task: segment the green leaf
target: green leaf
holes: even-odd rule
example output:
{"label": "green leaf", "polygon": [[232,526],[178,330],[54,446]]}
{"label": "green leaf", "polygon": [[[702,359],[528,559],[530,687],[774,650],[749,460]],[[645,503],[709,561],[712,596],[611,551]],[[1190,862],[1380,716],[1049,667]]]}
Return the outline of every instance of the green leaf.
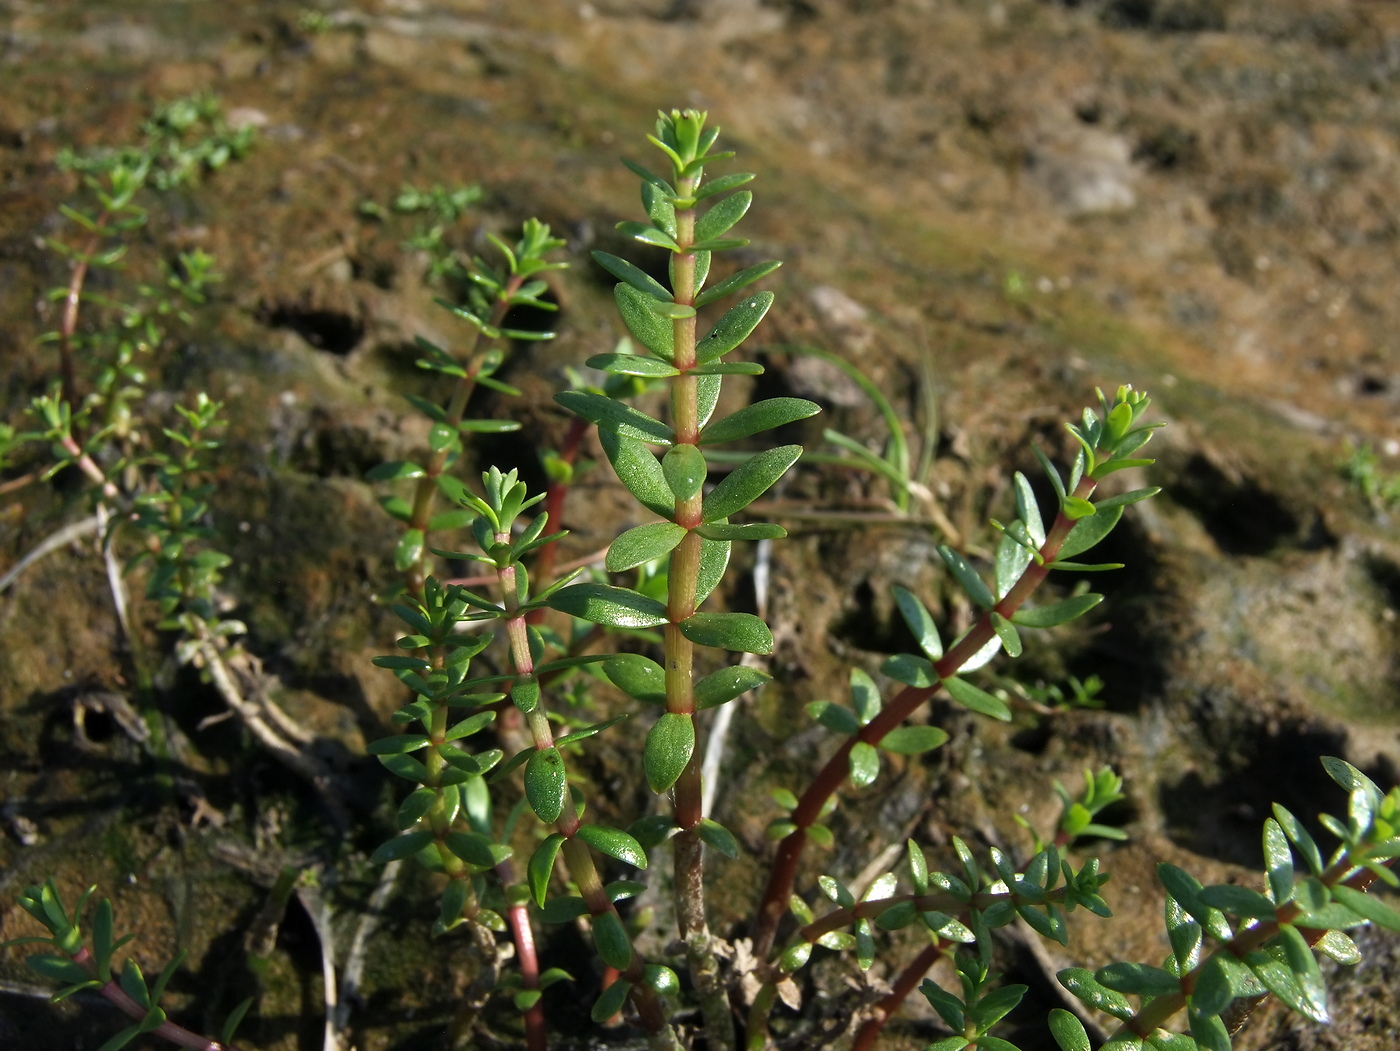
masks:
{"label": "green leaf", "polygon": [[993,695],[956,676],[951,676],[943,680],[943,685],[955,701],[973,711],[1004,721],[1010,721],[1011,714],[1005,703]]}
{"label": "green leaf", "polygon": [[561,746],[579,741],[595,735],[608,728],[626,719],[629,716],[625,713],[609,719],[573,731],[555,739],[555,746]]}
{"label": "green leaf", "polygon": [[1108,535],[1121,518],[1122,508],[1118,506],[1079,520],[1072,529],[1056,555],[1056,559],[1068,559],[1093,547]]}
{"label": "green leaf", "polygon": [[878,742],[878,747],[897,754],[916,755],[932,750],[940,746],[948,740],[948,734],[941,729],[930,726],[907,726],[893,730]]}
{"label": "green leaf", "polygon": [[608,572],[622,572],[662,557],[670,553],[686,535],[687,530],[673,522],[663,521],[638,526],[628,530],[617,537],[608,548],[605,564]]}
{"label": "green leaf", "polygon": [[1063,624],[1079,617],[1103,601],[1103,596],[1095,593],[1086,593],[1044,606],[1033,609],[1021,608],[1012,617],[1012,622],[1021,626],[1033,628],[1047,628]]}
{"label": "green leaf", "polygon": [[787,536],[786,529],[776,524],[762,523],[752,523],[736,525],[724,523],[706,523],[697,528],[696,532],[707,539],[729,541],[752,541],[768,539],[781,539]]}
{"label": "green leaf", "polygon": [[938,632],[931,615],[921,601],[910,590],[895,584],[893,591],[897,607],[920,647],[931,661],[938,661],[943,655],[943,646]]}
{"label": "green leaf", "polygon": [[592,258],[602,267],[634,289],[660,301],[669,301],[673,298],[671,292],[633,264],[612,254],[600,251],[592,251]]}
{"label": "green leaf", "polygon": [[995,597],[973,568],[965,561],[961,555],[946,545],[941,545],[936,549],[958,582],[978,606],[989,611],[996,603]]}
{"label": "green leaf", "polygon": [[426,767],[419,761],[407,755],[387,755],[378,757],[380,762],[393,773],[405,779],[421,784],[428,779]]}
{"label": "green leaf", "polygon": [[532,854],[527,865],[527,878],[533,898],[538,906],[544,907],[548,886],[556,858],[566,838],[558,832],[551,834]]}
{"label": "green leaf", "polygon": [[1249,888],[1233,885],[1215,885],[1202,888],[1197,895],[1198,900],[1206,905],[1243,918],[1260,918],[1272,920],[1276,914],[1276,907],[1267,897]]}
{"label": "green leaf", "polygon": [[660,421],[603,395],[587,391],[564,391],[555,395],[556,401],[579,416],[597,425],[602,430],[611,431],[621,436],[655,444],[669,445],[674,439],[673,430]]}
{"label": "green leaf", "polygon": [[788,445],[765,450],[752,456],[723,479],[703,501],[702,514],[704,522],[711,522],[731,516],[750,504],[777,482],[802,454],[802,446]]}
{"label": "green leaf", "polygon": [[674,995],[679,992],[680,986],[679,979],[675,972],[668,967],[660,964],[649,964],[643,970],[643,982],[661,995]]}
{"label": "green leaf", "polygon": [[719,444],[737,440],[813,416],[820,412],[820,405],[800,398],[782,397],[759,401],[709,424],[701,431],[700,444]]}
{"label": "green leaf", "polygon": [[861,725],[853,712],[839,704],[827,701],[815,701],[807,704],[806,711],[821,724],[838,733],[845,735],[852,735],[859,732]]}
{"label": "green leaf", "polygon": [[406,529],[395,548],[394,559],[395,568],[401,572],[405,571],[415,564],[422,558],[424,547],[424,535],[422,530],[416,529]]}
{"label": "green leaf", "polygon": [[254,997],[248,997],[239,1003],[229,1014],[220,1030],[219,1041],[226,1045],[232,1044],[237,1028],[254,1002]]}
{"label": "green leaf", "polygon": [[668,616],[665,604],[628,589],[601,584],[583,583],[564,588],[551,597],[550,604],[553,608],[588,621],[614,627],[637,628],[654,627],[667,622]]}
{"label": "green leaf", "polygon": [[1022,649],[1020,638],[1015,628],[1011,623],[994,611],[990,612],[990,619],[994,632],[1001,642],[1008,655],[1013,658],[1020,656]]}
{"label": "green leaf", "polygon": [[118,1032],[101,1046],[97,1051],[119,1051],[144,1031],[140,1023],[139,1023]]}
{"label": "green leaf", "polygon": [[444,843],[453,854],[469,865],[484,869],[493,868],[511,855],[511,849],[503,844],[493,843],[488,836],[475,832],[449,832],[444,838]]}
{"label": "green leaf", "polygon": [[611,682],[634,699],[647,703],[664,705],[666,701],[665,671],[657,662],[639,654],[619,654],[604,661],[603,670]]}
{"label": "green leaf", "polygon": [[647,868],[647,857],[639,843],[627,833],[615,828],[592,824],[584,824],[579,827],[576,833],[577,837],[604,854],[640,869]]}
{"label": "green leaf", "polygon": [[734,274],[696,296],[695,305],[700,307],[724,297],[758,280],[779,268],[782,263],[775,261],[766,261],[746,268]]}
{"label": "green leaf", "polygon": [[695,242],[703,242],[713,240],[723,235],[739,221],[747,211],[752,201],[752,193],[748,191],[740,191],[718,201],[702,216],[695,222]]}
{"label": "green leaf", "polygon": [[1359,950],[1356,945],[1346,934],[1336,930],[1330,930],[1315,944],[1315,948],[1345,966],[1351,966],[1360,962],[1362,958]]}
{"label": "green leaf", "polygon": [[424,477],[426,473],[425,469],[418,464],[408,461],[384,462],[366,472],[365,478],[369,481],[413,480]]}
{"label": "green leaf", "polygon": [[694,614],[679,623],[679,627],[682,634],[694,644],[757,654],[768,654],[773,651],[774,640],[766,624],[758,616],[742,613],[715,613],[704,612]]}
{"label": "green leaf", "polygon": [[70,984],[84,983],[93,980],[87,971],[69,958],[50,954],[29,955],[25,963],[33,970],[47,978],[57,981]]}
{"label": "green leaf", "polygon": [[707,477],[707,466],[703,455],[696,446],[682,443],[669,449],[660,463],[668,487],[678,503],[690,501],[701,493]]}
{"label": "green leaf", "polygon": [[1297,848],[1314,875],[1321,875],[1323,871],[1323,862],[1320,850],[1311,836],[1297,819],[1285,808],[1278,804],[1273,805],[1273,814],[1289,839]]}
{"label": "green leaf", "polygon": [[[627,328],[640,343],[667,363],[674,360],[674,327],[671,321],[660,316],[651,306],[657,301],[645,293],[623,283],[614,289],[615,300],[620,314]],[[668,292],[666,300],[672,299]]]}
{"label": "green leaf", "polygon": [[693,691],[695,706],[699,711],[721,705],[751,690],[759,688],[771,680],[771,676],[760,670],[742,665],[734,665],[709,674],[694,684]]}
{"label": "green leaf", "polygon": [[574,895],[567,895],[551,899],[542,907],[541,920],[547,924],[556,924],[568,922],[588,914],[589,909],[582,897]]}
{"label": "green leaf", "polygon": [[696,395],[698,414],[697,424],[702,428],[706,426],[711,418],[717,406],[719,397],[723,382],[722,377],[715,375],[703,376],[697,374],[696,389]]}
{"label": "green leaf", "polygon": [[1179,992],[1181,988],[1180,979],[1160,968],[1138,963],[1116,962],[1099,969],[1095,974],[1095,979],[1102,985],[1111,990],[1145,996],[1156,996]]}
{"label": "green leaf", "polygon": [[552,747],[544,750],[536,750],[528,759],[524,776],[526,795],[532,808],[541,820],[547,824],[557,821],[562,813],[567,792],[567,781],[564,763],[557,749]]}
{"label": "green leaf", "polygon": [[417,853],[434,840],[434,834],[426,829],[403,834],[392,839],[381,845],[371,856],[371,863],[382,864],[409,857]]}
{"label": "green leaf", "polygon": [[[1146,487],[1103,499],[1096,503],[1097,513],[1101,514],[1106,510],[1127,506],[1152,497],[1161,492],[1160,487]],[[1150,464],[1155,461],[1148,460],[1126,463],[1120,466],[1137,466]]]}
{"label": "green leaf", "polygon": [[674,515],[674,498],[667,484],[659,461],[646,445],[634,439],[626,438],[606,430],[600,430],[597,437],[619,479],[646,508],[663,517]]}
{"label": "green leaf", "polygon": [[703,339],[698,342],[695,349],[696,363],[702,365],[717,359],[738,347],[758,325],[774,301],[774,294],[770,292],[761,292],[747,298],[728,311]]}
{"label": "green leaf", "polygon": [[764,367],[756,362],[740,361],[729,362],[719,361],[714,361],[699,365],[690,370],[690,374],[698,377],[709,376],[738,375],[762,375],[765,371]]}
{"label": "green leaf", "polygon": [[1133,1018],[1134,1009],[1127,998],[1101,984],[1089,970],[1081,968],[1069,968],[1058,972],[1057,977],[1061,984],[1077,998],[1091,1007],[1124,1021]]}
{"label": "green leaf", "polygon": [[1087,1033],[1079,1019],[1070,1012],[1060,1008],[1051,1009],[1048,1019],[1049,1028],[1061,1051],[1091,1051],[1091,1044]]}
{"label": "green leaf", "polygon": [[625,971],[631,962],[632,954],[630,940],[620,919],[615,911],[609,910],[593,917],[593,938],[596,949],[604,962],[620,971]]}
{"label": "green leaf", "polygon": [[540,687],[537,681],[532,680],[525,682],[517,683],[511,686],[510,695],[512,702],[522,713],[527,714],[535,710],[538,705],[541,695]]}
{"label": "green leaf", "polygon": [[733,542],[725,540],[715,540],[701,537],[699,568],[697,578],[695,604],[699,606],[714,590],[723,578],[730,556]]}
{"label": "green leaf", "polygon": [[401,804],[397,812],[397,824],[401,830],[407,830],[417,823],[428,811],[437,798],[437,790],[427,787],[421,787],[408,795]]}
{"label": "green leaf", "polygon": [[421,734],[410,734],[406,735],[396,735],[374,741],[365,750],[372,755],[394,755],[410,752],[428,745],[429,739]]}
{"label": "green leaf", "polygon": [[648,733],[644,754],[644,768],[648,783],[653,792],[660,793],[670,790],[690,760],[695,746],[695,731],[692,717],[681,713],[665,712]]}
{"label": "green leaf", "polygon": [[1024,526],[1019,522],[1013,524],[1007,532],[1003,534],[997,545],[994,567],[995,592],[998,598],[1004,597],[1012,588],[1033,560],[1031,552],[1011,535],[1010,529],[1024,535]]}
{"label": "green leaf", "polygon": [[739,846],[737,840],[730,831],[718,823],[708,818],[704,818],[695,827],[696,833],[703,842],[731,858],[737,858],[739,854]]}
{"label": "green leaf", "polygon": [[1231,1051],[1231,1042],[1224,1024],[1218,1016],[1199,1013],[1191,1010],[1188,1015],[1192,1039],[1196,1042],[1198,1051]]}
{"label": "green leaf", "polygon": [[598,997],[590,1013],[592,1021],[602,1026],[621,1011],[632,986],[628,980],[618,977]]}
{"label": "green leaf", "polygon": [[897,654],[888,658],[881,666],[881,672],[896,681],[918,688],[929,688],[939,683],[939,678],[932,664],[922,658],[908,654]]}
{"label": "green leaf", "polygon": [[871,745],[863,741],[857,741],[853,744],[849,758],[851,783],[858,788],[867,787],[877,779],[880,765],[878,751]]}
{"label": "green leaf", "polygon": [[675,376],[681,374],[674,366],[655,358],[633,354],[607,353],[588,358],[585,363],[589,367],[613,374],[659,378]]}
{"label": "green leaf", "polygon": [[676,243],[670,235],[654,226],[634,221],[624,221],[616,224],[616,228],[627,237],[643,243],[678,251]]}
{"label": "green leaf", "polygon": [[1400,933],[1400,913],[1376,897],[1338,882],[1331,889],[1333,896],[1343,905],[1358,915],[1376,925]]}

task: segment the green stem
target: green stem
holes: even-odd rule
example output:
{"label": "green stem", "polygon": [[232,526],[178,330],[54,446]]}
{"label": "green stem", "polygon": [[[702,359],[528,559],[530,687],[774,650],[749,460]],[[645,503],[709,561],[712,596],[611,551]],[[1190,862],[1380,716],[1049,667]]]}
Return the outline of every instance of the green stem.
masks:
{"label": "green stem", "polygon": [[[680,934],[685,942],[690,973],[698,995],[711,1049],[725,1051],[735,1047],[734,1020],[705,916],[703,844],[695,829],[703,817],[702,748],[698,728],[694,733],[695,747],[674,788],[675,818],[681,829],[673,840],[675,910]],[[667,711],[694,719],[693,682],[694,644],[680,631],[679,624],[695,613],[702,537],[693,530],[701,524],[701,493],[675,503],[675,522],[690,531],[670,555],[668,573],[668,619],[664,634]],[[696,365],[696,318],[694,312],[673,321],[674,365],[683,372],[671,384],[671,413],[676,445],[699,445],[698,378],[687,371]],[[686,250],[695,240],[695,208],[676,211],[676,242],[681,250],[673,256],[673,300],[681,306],[693,306],[696,294],[696,255]],[[699,179],[677,179],[677,193],[680,198],[692,198]]]}
{"label": "green stem", "polygon": [[[622,926],[621,918],[607,893],[588,845],[576,837],[580,824],[576,810],[566,788],[565,805],[554,827],[564,838],[562,849],[566,863],[591,916],[595,917],[611,912]],[[517,683],[538,683],[529,646],[526,616],[519,613],[515,565],[498,568],[498,579],[507,618],[505,624],[511,660]],[[679,1046],[659,996],[644,980],[645,965],[642,956],[633,947],[627,967],[620,972],[631,984],[629,995],[644,1028],[665,1042],[664,1046]],[[536,749],[544,752],[555,747],[542,697],[526,716],[526,724]],[[498,543],[509,543],[509,532],[495,536]]]}

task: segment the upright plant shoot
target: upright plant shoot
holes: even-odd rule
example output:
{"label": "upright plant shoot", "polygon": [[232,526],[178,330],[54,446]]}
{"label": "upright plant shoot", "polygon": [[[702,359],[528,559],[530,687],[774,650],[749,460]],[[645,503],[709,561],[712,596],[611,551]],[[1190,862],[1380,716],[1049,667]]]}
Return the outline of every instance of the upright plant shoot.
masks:
{"label": "upright plant shoot", "polygon": [[591,583],[567,587],[552,600],[554,607],[591,621],[617,627],[662,627],[665,641],[665,667],[641,655],[625,655],[608,662],[605,670],[617,685],[635,699],[662,703],[665,709],[647,736],[644,771],[652,791],[673,795],[676,914],[714,1046],[733,1046],[733,1026],[706,924],[703,882],[703,843],[733,852],[733,836],[702,814],[702,784],[695,712],[730,701],[766,680],[762,672],[736,665],[696,679],[696,646],[762,654],[772,652],[772,634],[760,618],[747,613],[698,611],[723,577],[733,541],[785,537],[780,525],[729,522],[784,475],[803,451],[795,444],[768,449],[751,456],[706,494],[707,466],[702,446],[738,440],[816,414],[818,405],[795,397],[764,400],[719,420],[712,420],[725,374],[761,374],[758,363],[725,359],[753,333],[773,302],[772,292],[752,293],[725,312],[700,339],[697,310],[745,288],[777,268],[776,261],[749,266],[704,289],[715,253],[744,246],[747,240],[726,236],[749,208],[753,195],[739,188],[754,177],[740,172],[705,182],[705,167],[733,155],[711,152],[718,136],[701,111],[661,113],[651,139],[671,168],[669,180],[628,162],[641,179],[641,199],[649,221],[619,223],[619,229],[637,242],[667,251],[670,289],[621,257],[595,251],[595,260],[620,280],[614,292],[622,318],[643,351],[597,355],[587,364],[613,374],[665,378],[671,390],[668,422],[597,394],[577,391],[557,395],[558,402],[598,426],[601,443],[619,478],[643,506],[661,519],[625,531],[610,546],[605,565],[615,573],[666,557],[668,588],[665,604],[629,589]]}

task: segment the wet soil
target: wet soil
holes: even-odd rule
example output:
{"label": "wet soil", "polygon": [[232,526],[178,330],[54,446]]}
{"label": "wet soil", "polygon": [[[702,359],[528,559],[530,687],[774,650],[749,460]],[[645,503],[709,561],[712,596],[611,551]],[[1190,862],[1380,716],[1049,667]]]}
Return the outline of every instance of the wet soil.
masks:
{"label": "wet soil", "polygon": [[[1061,459],[1073,450],[1061,427],[1101,387],[1130,382],[1154,395],[1157,463],[1122,485],[1160,485],[1098,552],[1128,568],[1091,581],[1108,599],[1082,627],[1032,639],[1022,660],[993,667],[1003,685],[1102,675],[1107,707],[996,726],[937,704],[928,717],[953,732],[949,745],[846,797],[822,871],[853,878],[888,844],[912,835],[949,866],[951,837],[1023,851],[1016,813],[1044,828],[1057,816],[1050,785],[1110,762],[1127,778],[1127,844],[1090,843],[1110,871],[1114,924],[1076,917],[1070,950],[1043,958],[1008,944],[1003,965],[1046,997],[1048,968],[1163,955],[1156,860],[1257,887],[1260,825],[1276,800],[1306,819],[1345,806],[1316,758],[1343,755],[1389,788],[1400,775],[1399,547],[1391,512],[1349,486],[1337,469],[1348,441],[1376,448],[1382,473],[1400,469],[1400,284],[1395,271],[1400,128],[1400,7],[1377,0],[949,0],[630,0],[506,5],[473,0],[202,4],[182,0],[8,1],[0,13],[0,418],[22,429],[24,407],[56,374],[47,291],[68,274],[40,239],[68,233],[59,207],[80,189],[54,162],[61,149],[131,142],[153,103],[206,88],[259,133],[249,159],[158,199],[128,267],[134,281],[180,250],[207,249],[226,276],[211,305],[152,362],[152,415],[199,388],[229,405],[212,522],[233,559],[226,592],[289,711],[317,734],[351,791],[359,825],[326,843],[327,816],[310,793],[225,720],[215,692],[190,670],[164,669],[152,698],[169,720],[174,766],[155,767],[112,716],[91,705],[80,748],[72,713],[94,695],[135,696],[134,675],[90,541],[64,546],[0,597],[0,939],[32,933],[13,892],[52,873],[71,900],[90,881],[111,897],[148,974],[178,945],[191,954],[171,988],[180,1018],[209,1030],[237,999],[263,990],[242,1044],[264,1051],[320,1046],[322,998],[317,931],[295,905],[261,974],[248,971],[241,939],[282,863],[317,869],[343,946],[378,877],[366,856],[389,831],[395,786],[362,754],[403,697],[369,658],[392,647],[393,526],[363,472],[424,449],[427,435],[402,398],[440,392],[413,364],[416,335],[452,347],[464,334],[405,241],[412,222],[363,215],[405,185],[479,183],[484,199],[445,235],[467,253],[536,214],[567,239],[568,270],[550,277],[560,338],[516,347],[503,375],[524,397],[480,399],[472,412],[524,421],[523,436],[482,441],[471,455],[541,480],[537,452],[560,444],[569,422],[550,399],[570,368],[611,347],[622,330],[592,250],[625,251],[613,223],[639,215],[634,181],[617,157],[647,158],[643,136],[658,106],[705,106],[756,181],[744,262],[778,257],[777,305],[752,343],[768,374],[727,384],[725,406],[789,392],[821,401],[827,413],[784,439],[819,447],[824,425],[877,445],[886,437],[879,416],[853,385],[792,346],[820,346],[858,364],[933,445],[928,504],[899,519],[883,483],[859,472],[803,466],[773,501],[794,535],[772,550],[773,686],[743,704],[717,815],[747,848],[741,861],[713,858],[715,929],[737,935],[762,879],[771,788],[799,786],[831,739],[812,728],[802,705],[843,696],[848,668],[912,646],[889,597],[896,582],[919,591],[948,635],[970,616],[934,553],[945,539],[985,558],[1011,505],[1010,470],[1039,477],[1030,442]],[[464,940],[427,941],[435,887],[420,875],[403,883],[372,949],[350,1033],[359,1049],[433,1047],[471,973]],[[1244,1030],[1237,1047],[1387,1049],[1400,1042],[1394,938],[1366,936],[1363,964],[1333,972],[1335,1027],[1320,1030],[1273,1006]],[[17,952],[7,953],[0,988],[0,1047],[99,1046],[114,1029],[103,1007],[48,1007]],[[76,480],[0,489],[0,572],[85,509]],[[577,762],[593,807],[621,822],[649,804],[632,767],[645,720],[631,720]],[[641,519],[602,467],[582,477],[565,514],[573,558]],[[830,959],[807,987],[807,1021],[851,1010],[860,981]],[[592,962],[575,931],[550,934],[545,955],[596,989]],[[938,1033],[929,1009],[911,1000],[886,1046],[921,1047]],[[575,1034],[590,1026],[562,985],[545,1000],[555,1026]],[[752,554],[716,602],[750,609]],[[37,450],[0,474],[0,486],[42,466]],[[784,1024],[796,1045],[814,1039],[792,1015]],[[491,1018],[498,1039],[513,1040],[509,1018]],[[1050,1046],[1023,1026],[1021,1047]]]}

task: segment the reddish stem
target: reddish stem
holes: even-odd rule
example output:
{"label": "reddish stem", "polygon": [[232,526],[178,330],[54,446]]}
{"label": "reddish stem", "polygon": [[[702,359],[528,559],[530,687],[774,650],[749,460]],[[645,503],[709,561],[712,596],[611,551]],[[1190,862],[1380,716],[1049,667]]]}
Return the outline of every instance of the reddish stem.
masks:
{"label": "reddish stem", "polygon": [[[200,1051],[241,1051],[237,1046],[214,1041],[167,1020],[150,1032],[180,1046]],[[149,1012],[125,992],[116,981],[108,981],[96,992],[134,1021],[141,1022]],[[98,977],[96,962],[86,947],[71,955],[72,960],[94,977]]]}
{"label": "reddish stem", "polygon": [[101,245],[101,237],[112,214],[104,208],[99,214],[96,225],[83,250],[76,254],[76,260],[64,302],[64,310],[59,332],[60,365],[63,400],[76,409],[77,400],[76,377],[72,340],[76,330],[82,290],[90,265],[91,258]]}
{"label": "reddish stem", "polygon": [[[936,686],[922,688],[904,687],[871,722],[844,742],[824,765],[790,816],[797,828],[780,842],[767,887],[761,900],[755,923],[754,952],[762,960],[771,950],[779,921],[786,912],[798,865],[807,837],[807,829],[819,819],[823,807],[849,774],[849,754],[858,740],[874,745],[902,723],[940,687]],[[1039,552],[1042,561],[1032,563],[1003,599],[981,617],[964,638],[933,665],[940,682],[950,677],[995,636],[991,618],[993,612],[1008,619],[1048,576],[1050,565],[1076,522],[1060,512]],[[1071,496],[1087,499],[1097,482],[1086,476],[1081,479]]]}
{"label": "reddish stem", "polygon": [[[524,903],[510,905],[506,911],[516,949],[519,969],[524,990],[539,989],[539,965],[528,908]],[[547,1037],[542,1003],[538,1000],[524,1012],[527,1051],[547,1051]]]}

